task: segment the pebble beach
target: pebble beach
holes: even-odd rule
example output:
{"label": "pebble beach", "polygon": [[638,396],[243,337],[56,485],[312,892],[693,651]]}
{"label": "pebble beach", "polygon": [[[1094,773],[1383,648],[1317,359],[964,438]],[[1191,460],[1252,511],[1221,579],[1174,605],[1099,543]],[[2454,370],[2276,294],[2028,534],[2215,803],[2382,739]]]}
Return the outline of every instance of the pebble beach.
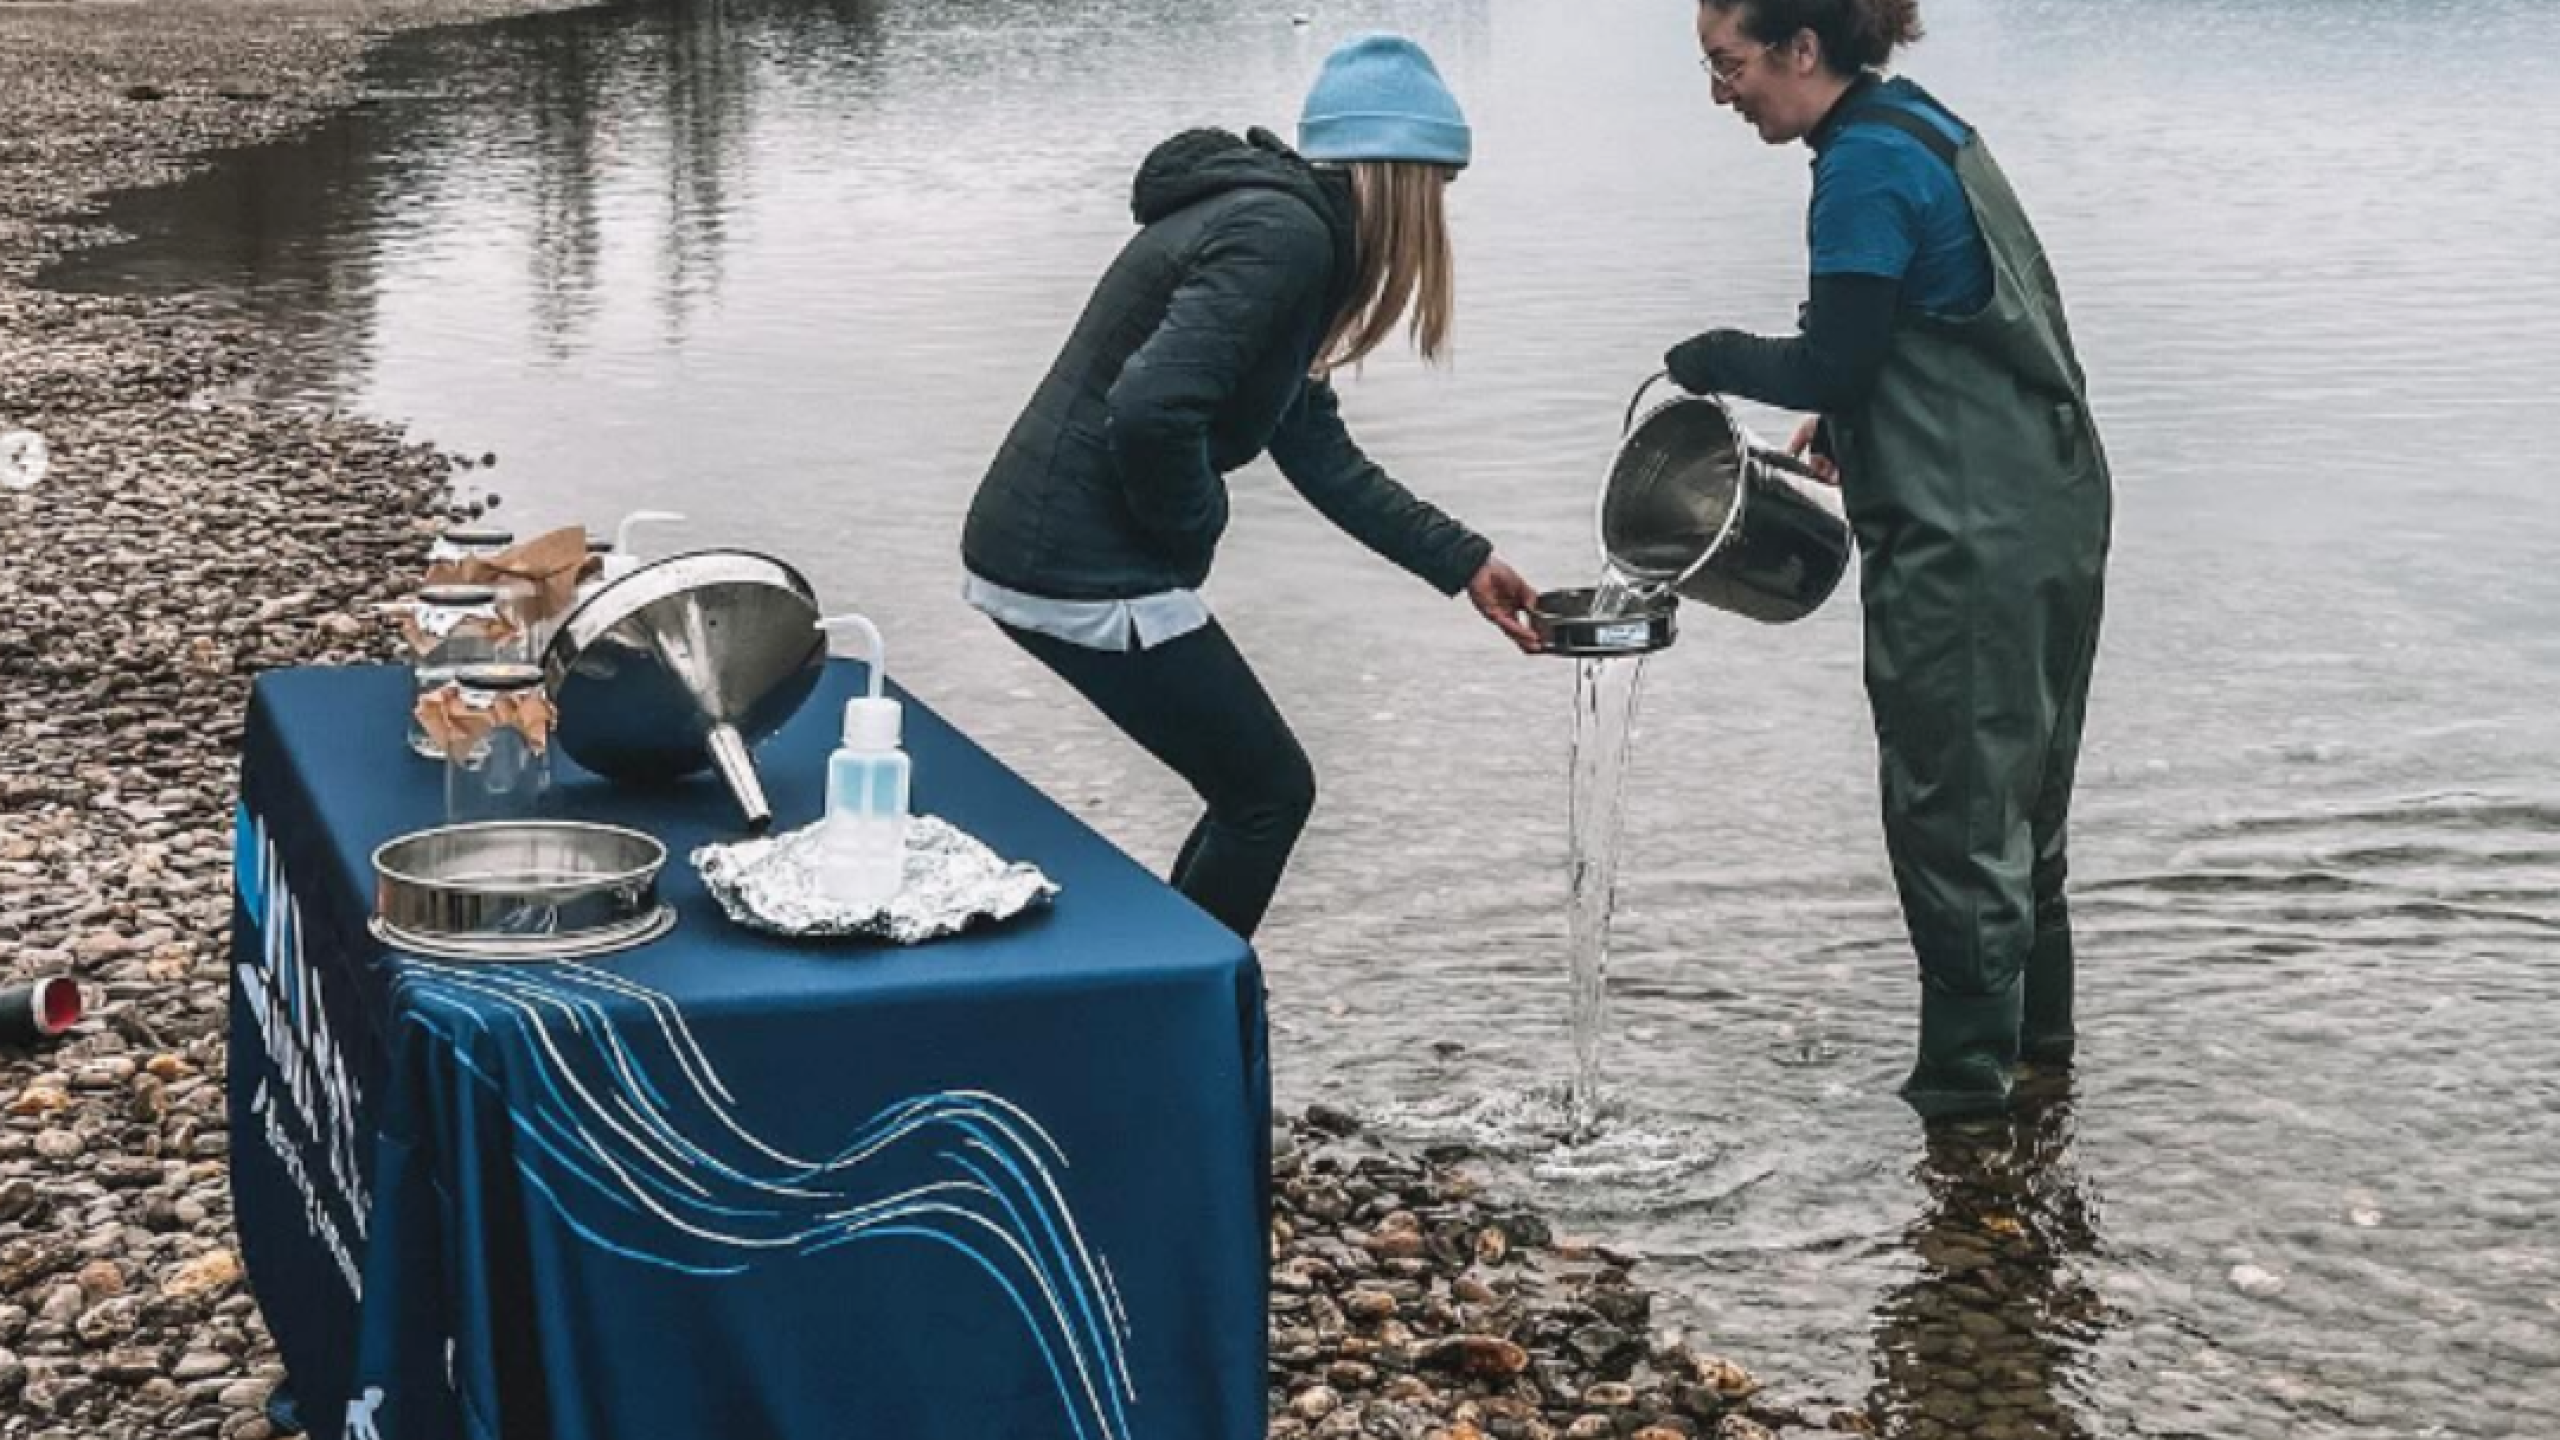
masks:
{"label": "pebble beach", "polygon": [[[214,150],[281,137],[353,102],[367,45],[400,27],[468,21],[531,8],[519,3],[328,5],[269,0],[0,3],[0,428],[41,434],[49,459],[42,478],[0,495],[0,984],[73,976],[88,1012],[67,1036],[0,1053],[0,1437],[260,1439],[279,1432],[266,1404],[283,1373],[242,1270],[231,1221],[222,1083],[236,746],[250,678],[274,666],[379,661],[392,653],[379,607],[407,592],[460,473],[487,463],[466,434],[419,441],[377,421],[256,401],[259,341],[185,302],[55,294],[26,284],[48,258],[109,236],[90,216],[104,194],[173,179]],[[1772,1398],[1743,1366],[1659,1312],[1636,1261],[1481,1192],[1462,1172],[1370,1139],[1355,1116],[1322,1108],[1281,1122],[1273,1138],[1271,1434],[1454,1440],[1878,1433],[1867,1410]]]}

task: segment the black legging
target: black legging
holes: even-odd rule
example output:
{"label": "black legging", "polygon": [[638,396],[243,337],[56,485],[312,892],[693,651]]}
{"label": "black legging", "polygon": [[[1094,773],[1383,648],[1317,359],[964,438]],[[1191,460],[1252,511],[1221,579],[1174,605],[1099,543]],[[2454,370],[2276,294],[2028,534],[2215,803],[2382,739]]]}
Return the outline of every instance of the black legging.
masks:
{"label": "black legging", "polygon": [[1308,757],[1249,665],[1220,626],[1213,620],[1205,627],[1153,648],[1115,652],[1095,650],[1010,626],[998,627],[1086,698],[1113,724],[1189,783],[1208,808],[1184,843],[1170,876],[1174,887],[1242,937],[1254,935],[1315,803],[1315,780]]}

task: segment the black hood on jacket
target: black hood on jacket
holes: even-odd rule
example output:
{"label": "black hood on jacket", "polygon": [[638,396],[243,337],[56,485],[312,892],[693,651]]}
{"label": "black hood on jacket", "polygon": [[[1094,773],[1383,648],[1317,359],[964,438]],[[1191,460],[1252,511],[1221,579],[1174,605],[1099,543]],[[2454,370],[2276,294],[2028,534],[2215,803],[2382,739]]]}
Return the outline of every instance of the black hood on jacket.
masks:
{"label": "black hood on jacket", "polygon": [[1133,182],[1131,200],[1133,219],[1146,226],[1210,197],[1241,189],[1271,189],[1300,199],[1325,222],[1333,243],[1335,269],[1331,288],[1338,294],[1355,270],[1356,228],[1349,177],[1338,170],[1316,168],[1266,129],[1254,127],[1241,139],[1224,129],[1202,128],[1182,132],[1159,144],[1142,163]]}
{"label": "black hood on jacket", "polygon": [[1491,544],[1396,482],[1350,439],[1331,385],[1312,381],[1308,371],[1355,275],[1356,211],[1349,173],[1310,164],[1270,134],[1197,130],[1172,137],[1149,154],[1129,193],[1137,227],[1096,284],[1071,333],[999,449],[971,503],[961,548],[973,576],[1028,596],[1067,600],[1130,599],[1201,586],[1232,513],[1227,476],[1262,455],[1338,529],[1445,593],[1455,594],[1483,566]]}

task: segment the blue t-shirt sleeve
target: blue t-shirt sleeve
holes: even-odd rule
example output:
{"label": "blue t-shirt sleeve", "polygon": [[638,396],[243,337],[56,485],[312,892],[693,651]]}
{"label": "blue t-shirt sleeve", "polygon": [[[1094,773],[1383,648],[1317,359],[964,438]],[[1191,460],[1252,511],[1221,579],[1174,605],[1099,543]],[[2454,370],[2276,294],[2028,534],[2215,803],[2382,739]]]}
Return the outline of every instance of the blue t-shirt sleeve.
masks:
{"label": "blue t-shirt sleeve", "polygon": [[1812,275],[1854,274],[1905,279],[1923,243],[1929,172],[1938,162],[1923,149],[1894,132],[1855,127],[1833,142],[1816,167],[1807,225]]}

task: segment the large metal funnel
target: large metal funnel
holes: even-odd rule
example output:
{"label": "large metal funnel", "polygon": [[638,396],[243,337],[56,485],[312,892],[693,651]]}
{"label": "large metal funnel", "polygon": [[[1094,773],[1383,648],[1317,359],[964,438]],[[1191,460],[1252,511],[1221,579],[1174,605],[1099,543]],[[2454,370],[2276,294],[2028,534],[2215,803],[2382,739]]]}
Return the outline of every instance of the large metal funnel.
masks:
{"label": "large metal funnel", "polygon": [[750,830],[763,830],[772,818],[748,748],[784,724],[814,690],[826,655],[814,593],[799,572],[772,557],[744,551],[704,551],[669,557],[639,567],[595,591],[568,616],[546,650],[544,672],[559,715],[556,735],[564,750],[586,768],[612,779],[662,782],[715,766],[740,805]]}

